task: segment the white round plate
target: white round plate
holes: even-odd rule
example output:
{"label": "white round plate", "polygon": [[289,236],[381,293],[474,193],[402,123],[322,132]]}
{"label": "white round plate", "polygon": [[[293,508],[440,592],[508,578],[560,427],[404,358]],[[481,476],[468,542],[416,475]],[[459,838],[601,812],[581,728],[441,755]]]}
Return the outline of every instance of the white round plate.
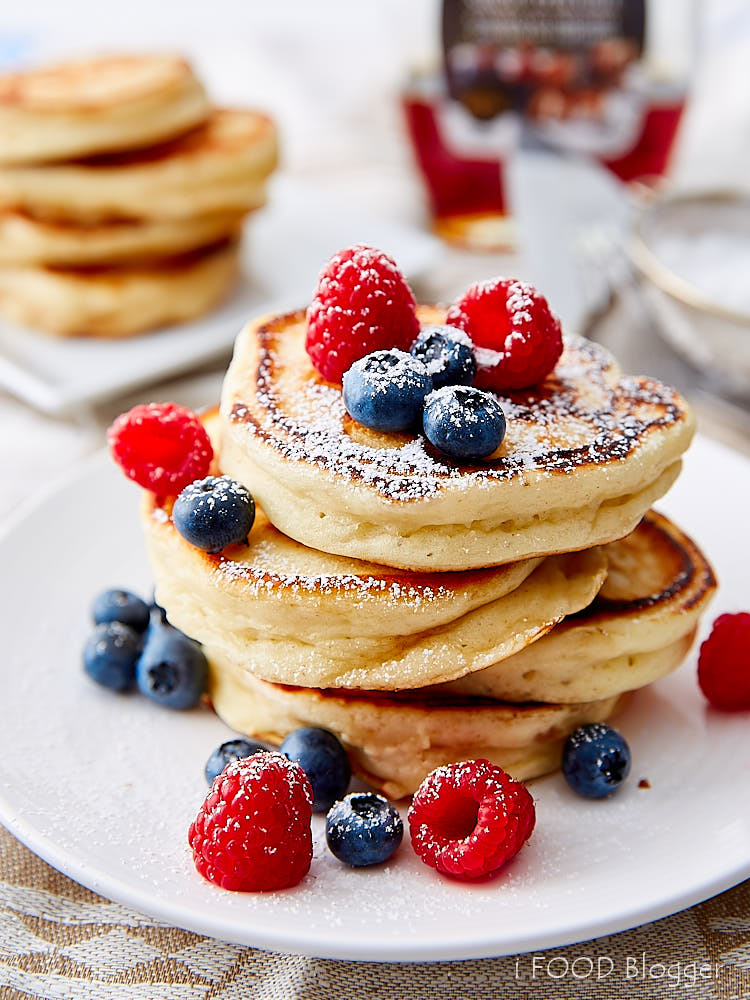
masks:
{"label": "white round plate", "polygon": [[[632,746],[634,767],[628,783],[611,799],[593,803],[576,797],[557,774],[531,784],[537,807],[537,827],[531,841],[497,878],[475,884],[457,884],[421,864],[406,840],[393,862],[372,870],[343,868],[326,850],[320,819],[315,824],[315,855],[309,876],[295,889],[269,894],[236,894],[211,887],[196,874],[186,841],[188,827],[205,793],[203,766],[210,751],[230,733],[206,708],[174,714],[135,694],[117,695],[95,686],[81,672],[81,649],[89,630],[88,609],[93,595],[107,586],[130,586],[148,595],[151,586],[137,523],[137,493],[101,455],[14,524],[0,542],[0,604],[5,622],[0,711],[0,820],[31,849],[69,876],[107,897],[184,928],[261,948],[348,959],[417,960],[494,956],[570,943],[635,926],[701,900],[750,876],[750,731],[748,713],[721,714],[706,707],[695,682],[695,652],[680,672],[636,695],[618,724]],[[690,451],[682,478],[661,506],[703,545],[714,564],[722,586],[709,615],[750,607],[747,565],[747,497],[750,493],[750,462],[710,442],[699,439]]]}

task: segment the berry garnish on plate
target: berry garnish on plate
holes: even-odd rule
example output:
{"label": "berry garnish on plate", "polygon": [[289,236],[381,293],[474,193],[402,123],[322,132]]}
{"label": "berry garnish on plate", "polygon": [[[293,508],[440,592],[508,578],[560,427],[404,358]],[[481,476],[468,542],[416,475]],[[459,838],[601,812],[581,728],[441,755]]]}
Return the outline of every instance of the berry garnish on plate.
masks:
{"label": "berry garnish on plate", "polygon": [[251,892],[283,889],[297,884],[309,870],[312,857],[311,819],[312,811],[312,788],[301,767],[278,753],[264,752],[231,762],[215,779],[207,796],[189,830],[188,837],[197,871],[209,881],[228,890]]}
{"label": "berry garnish on plate", "polygon": [[246,542],[255,517],[254,499],[244,486],[227,476],[210,476],[184,486],[173,506],[172,517],[176,529],[189,543],[210,553],[217,553],[227,546]]}
{"label": "berry garnish on plate", "polygon": [[535,811],[533,799],[525,786],[511,777],[502,768],[483,758],[438,767],[426,777],[415,794],[408,815],[412,846],[423,862],[444,874],[463,880],[482,877],[495,871],[515,856],[532,833],[535,823]]}
{"label": "berry garnish on plate", "polygon": [[750,612],[724,613],[714,621],[711,633],[701,644],[698,665],[698,681],[703,694],[714,707],[725,710],[750,710]]}
{"label": "berry garnish on plate", "polygon": [[335,253],[321,273],[313,299],[307,313],[306,349],[314,367],[328,381],[338,383],[353,363],[373,351],[395,347],[407,351],[419,332],[414,296],[394,261],[380,250],[364,245],[356,245]]}
{"label": "berry garnish on plate", "polygon": [[236,760],[251,756],[256,753],[265,752],[266,748],[262,744],[243,738],[237,738],[224,742],[213,751],[207,760],[204,771],[207,783],[211,785],[216,777],[221,773],[228,764]]}
{"label": "berry garnish on plate", "polygon": [[526,388],[537,383],[552,371],[562,352],[563,344],[559,320],[553,315],[545,298],[532,286],[519,280],[499,278],[474,284],[448,311],[446,319],[448,323],[465,331],[472,340],[478,367],[474,384],[499,392]]}
{"label": "berry garnish on plate", "polygon": [[422,328],[410,351],[413,356],[423,362],[432,380],[433,388],[437,389],[445,385],[456,384],[471,385],[475,378],[477,367],[471,340],[463,330],[447,325],[432,325]]}
{"label": "berry garnish on plate", "polygon": [[94,631],[85,644],[83,657],[85,670],[89,677],[99,684],[116,691],[126,691],[135,684],[136,664],[141,652],[142,637],[130,626],[117,621],[107,621],[97,625]]}
{"label": "berry garnish on plate", "polygon": [[397,810],[380,794],[369,792],[350,793],[342,800],[337,802],[329,809],[326,819],[326,840],[330,850],[340,861],[353,867],[365,867],[381,863],[389,859],[395,852],[403,839],[403,823]]}
{"label": "berry garnish on plate", "polygon": [[587,798],[603,798],[615,792],[629,774],[631,759],[628,744],[618,731],[604,723],[590,723],[576,729],[565,742],[562,757],[562,772],[567,782],[574,791]]}
{"label": "berry garnish on plate", "polygon": [[343,375],[343,400],[348,413],[361,424],[375,430],[388,432],[405,430],[417,421],[421,413],[425,397],[432,388],[432,381],[423,363],[400,349],[375,351],[358,360]]}
{"label": "berry garnish on plate", "polygon": [[148,626],[150,619],[150,610],[148,605],[138,596],[127,590],[113,588],[100,593],[95,599],[92,605],[92,617],[95,624],[111,622],[119,622],[129,626],[139,633],[143,633]]}
{"label": "berry garnish on plate", "polygon": [[212,447],[207,433],[197,415],[184,407],[169,402],[139,405],[116,418],[106,434],[112,456],[129,478],[156,495],[158,499],[177,495],[188,484],[207,475],[213,455]]}
{"label": "berry garnish on plate", "polygon": [[176,709],[187,709],[197,705],[205,689],[208,672],[207,662],[199,644],[168,624],[152,624],[147,632],[145,644],[136,665],[136,679],[139,690],[148,697],[165,707]]}
{"label": "berry garnish on plate", "polygon": [[303,768],[311,784],[313,791],[313,812],[326,812],[334,802],[344,795],[348,787],[351,776],[351,769],[349,759],[345,749],[335,735],[327,730],[315,727],[302,727],[291,732],[281,744],[280,751]]}
{"label": "berry garnish on plate", "polygon": [[473,387],[448,385],[429,394],[425,401],[423,416],[423,428],[425,435],[432,445],[451,457],[464,460],[477,460],[485,458],[494,453],[504,439],[506,428],[505,415],[495,395]]}

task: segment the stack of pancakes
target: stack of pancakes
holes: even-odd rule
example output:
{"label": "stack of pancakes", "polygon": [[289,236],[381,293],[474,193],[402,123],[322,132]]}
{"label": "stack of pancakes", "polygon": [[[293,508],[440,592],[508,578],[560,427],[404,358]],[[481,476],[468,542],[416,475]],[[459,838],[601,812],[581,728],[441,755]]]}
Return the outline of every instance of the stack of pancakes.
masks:
{"label": "stack of pancakes", "polygon": [[268,117],[256,111],[213,108],[189,64],[180,58],[162,55],[104,57],[0,77],[0,310],[12,320],[57,334],[120,337],[197,316],[215,305],[231,288],[238,270],[239,241],[244,217],[265,203],[267,179],[277,162],[276,128]]}
{"label": "stack of pancakes", "polygon": [[[173,528],[170,504],[144,501],[143,522],[159,600],[172,623],[203,643],[211,666],[210,695],[216,711],[234,730],[276,742],[299,725],[323,726],[341,737],[358,772],[393,798],[413,792],[430,769],[450,761],[486,756],[523,780],[557,768],[565,736],[584,722],[609,720],[630,692],[675,669],[686,653],[716,582],[702,553],[673,523],[648,509],[673,483],[694,428],[691,413],[680,395],[652,379],[622,376],[611,356],[592,343],[572,337],[553,373],[539,387],[501,398],[509,429],[498,454],[477,465],[459,464],[434,450],[421,435],[377,433],[354,422],[344,409],[340,388],[320,379],[305,353],[303,312],[253,322],[240,334],[224,385],[221,408],[205,416],[216,449],[216,469],[248,486],[260,507],[248,542],[213,556],[191,546]],[[430,306],[419,309],[422,323],[440,322],[444,314]]]}

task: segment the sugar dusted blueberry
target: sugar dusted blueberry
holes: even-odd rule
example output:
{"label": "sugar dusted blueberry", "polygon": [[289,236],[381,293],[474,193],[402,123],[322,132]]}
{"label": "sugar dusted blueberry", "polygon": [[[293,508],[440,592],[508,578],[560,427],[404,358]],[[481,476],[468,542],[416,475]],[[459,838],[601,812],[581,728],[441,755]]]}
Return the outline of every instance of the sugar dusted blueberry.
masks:
{"label": "sugar dusted blueberry", "polygon": [[379,864],[388,860],[398,848],[403,838],[403,823],[397,810],[381,795],[369,791],[350,794],[333,805],[328,812],[326,819],[326,841],[331,852],[341,861],[354,867],[364,867]]}
{"label": "sugar dusted blueberry", "polygon": [[172,514],[174,524],[178,532],[191,544],[211,553],[217,553],[227,546],[246,542],[255,517],[255,504],[252,496],[244,486],[227,476],[210,476],[187,485],[181,492],[174,503]]}
{"label": "sugar dusted blueberry", "polygon": [[422,328],[409,353],[424,363],[436,389],[449,384],[458,384],[471,385],[476,374],[477,366],[470,337],[462,330],[448,325],[433,325]]}
{"label": "sugar dusted blueberry", "polygon": [[580,727],[569,736],[563,748],[562,772],[570,787],[580,795],[590,798],[603,798],[615,792],[629,774],[631,757],[627,742],[617,730],[603,723],[591,723]]}
{"label": "sugar dusted blueberry", "polygon": [[432,387],[432,381],[424,364],[404,351],[393,349],[372,352],[353,364],[343,377],[343,398],[346,409],[353,418],[365,426],[378,431],[390,432],[406,430],[418,421],[425,397]]}
{"label": "sugar dusted blueberry", "polygon": [[445,386],[429,394],[426,400],[423,417],[423,427],[425,435],[432,445],[451,457],[463,460],[477,460],[489,457],[499,446],[505,437],[506,425],[504,413],[496,397],[491,393],[470,386]]}

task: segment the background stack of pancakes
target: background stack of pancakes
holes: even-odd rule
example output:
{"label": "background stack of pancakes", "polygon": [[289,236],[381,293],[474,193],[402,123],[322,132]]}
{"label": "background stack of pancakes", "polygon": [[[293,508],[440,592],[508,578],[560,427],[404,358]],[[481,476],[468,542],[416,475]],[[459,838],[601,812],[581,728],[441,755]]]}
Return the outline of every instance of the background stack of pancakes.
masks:
{"label": "background stack of pancakes", "polygon": [[199,315],[217,303],[230,290],[238,270],[238,246],[244,217],[265,202],[267,180],[277,161],[276,129],[269,118],[255,111],[214,109],[187,61],[166,55],[108,56],[0,77],[0,310],[14,321],[62,335],[125,336]]}
{"label": "background stack of pancakes", "polygon": [[[240,335],[224,385],[221,408],[205,419],[215,444],[216,469],[247,485],[261,506],[248,542],[212,556],[186,543],[173,526],[170,506],[146,497],[143,521],[159,601],[172,623],[203,643],[211,666],[210,695],[218,714],[240,732],[277,742],[298,725],[323,726],[342,738],[359,773],[394,798],[413,792],[432,768],[451,761],[485,756],[523,779],[557,768],[565,736],[584,723],[609,719],[632,691],[673,670],[685,656],[716,582],[702,553],[673,523],[648,509],[673,483],[693,432],[692,415],[680,395],[652,379],[623,376],[609,354],[581,338],[570,338],[554,371],[540,386],[501,400],[509,421],[500,453],[475,466],[456,463],[432,449],[421,435],[377,433],[360,426],[345,412],[340,388],[322,380],[306,356],[304,312],[252,322]],[[441,321],[441,312],[422,307],[422,323]]]}

